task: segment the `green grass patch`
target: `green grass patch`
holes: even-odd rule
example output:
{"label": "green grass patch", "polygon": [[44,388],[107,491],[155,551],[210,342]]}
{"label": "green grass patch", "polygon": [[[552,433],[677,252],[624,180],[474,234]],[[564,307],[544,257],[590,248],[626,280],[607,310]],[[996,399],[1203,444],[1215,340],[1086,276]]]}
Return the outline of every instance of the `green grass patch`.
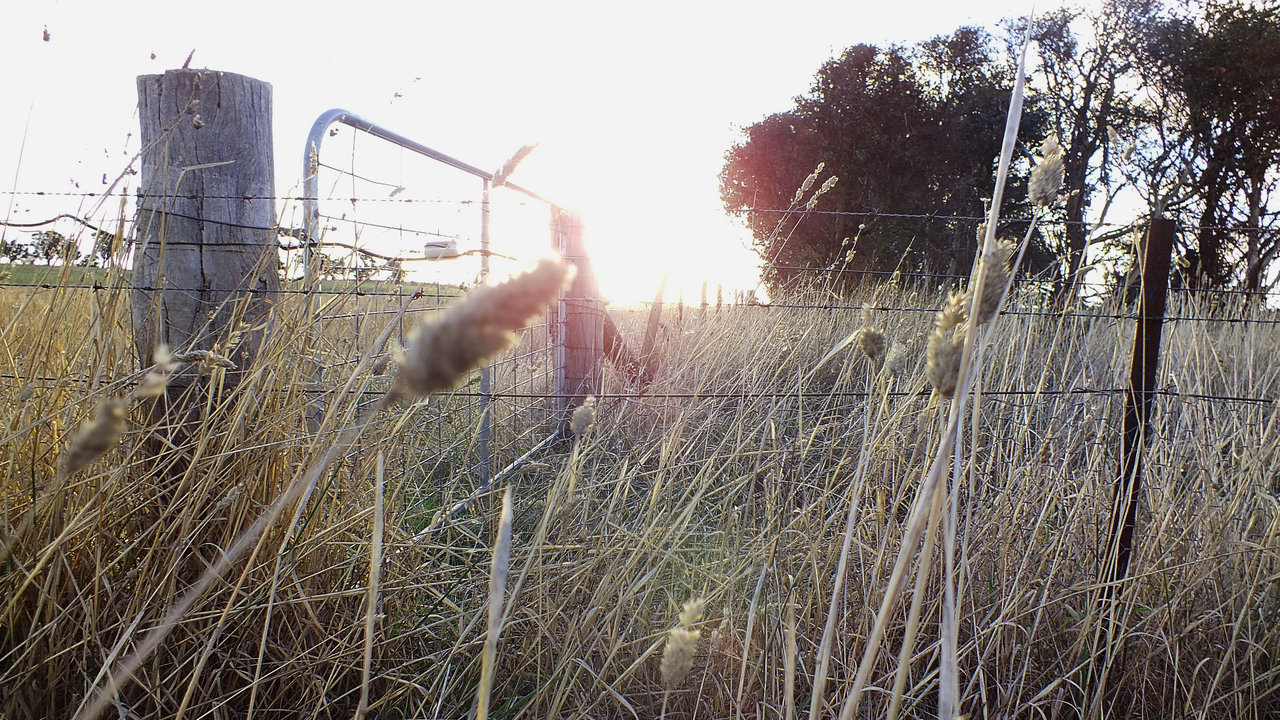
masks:
{"label": "green grass patch", "polygon": [[[99,284],[105,281],[107,270],[102,268],[75,266],[20,264],[0,263],[0,276],[6,276],[3,282],[21,285],[54,285],[58,284],[77,285],[90,285]],[[63,278],[64,269],[68,275]]]}

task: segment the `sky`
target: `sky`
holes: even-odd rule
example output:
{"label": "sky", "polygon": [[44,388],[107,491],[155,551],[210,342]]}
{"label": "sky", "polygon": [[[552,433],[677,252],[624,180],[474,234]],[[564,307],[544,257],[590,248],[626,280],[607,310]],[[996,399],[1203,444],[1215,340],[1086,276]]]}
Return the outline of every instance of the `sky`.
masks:
{"label": "sky", "polygon": [[[717,177],[725,154],[745,127],[791,105],[823,63],[854,43],[914,43],[968,24],[987,26],[1029,10],[1030,3],[1005,1],[793,2],[567,2],[331,2],[110,3],[91,0],[14,3],[0,28],[5,110],[0,116],[0,214],[20,223],[65,212],[92,214],[95,201],[76,194],[104,191],[137,153],[136,76],[180,67],[194,49],[191,67],[245,74],[273,85],[276,194],[298,196],[306,132],[321,113],[337,106],[480,168],[495,169],[519,146],[538,143],[511,179],[581,214],[604,296],[623,303],[651,296],[665,272],[670,292],[693,301],[703,281],[731,290],[754,288],[758,275],[746,230],[721,209]],[[350,138],[334,152],[356,172],[395,187],[418,160],[392,155],[388,165],[375,166],[371,141]],[[505,246],[524,258],[540,254],[546,230],[494,222]],[[442,226],[420,206],[405,204],[406,222]],[[463,175],[456,186],[472,192],[475,184]],[[460,191],[432,185],[441,198]],[[339,201],[321,212],[345,213]]]}

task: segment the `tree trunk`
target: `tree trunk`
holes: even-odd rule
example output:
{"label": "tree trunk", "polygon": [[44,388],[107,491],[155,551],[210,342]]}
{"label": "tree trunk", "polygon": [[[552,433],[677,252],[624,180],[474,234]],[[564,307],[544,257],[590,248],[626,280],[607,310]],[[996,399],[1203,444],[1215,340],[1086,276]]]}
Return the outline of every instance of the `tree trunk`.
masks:
{"label": "tree trunk", "polygon": [[1247,290],[1256,291],[1260,289],[1264,263],[1262,248],[1263,235],[1261,225],[1262,211],[1262,187],[1264,179],[1265,167],[1261,173],[1254,173],[1248,180],[1248,189],[1247,198],[1249,215],[1246,229],[1246,251],[1245,285]]}
{"label": "tree trunk", "polygon": [[1210,157],[1202,176],[1204,210],[1200,217],[1197,235],[1199,259],[1206,287],[1219,287],[1226,283],[1228,273],[1223,255],[1223,240],[1218,211],[1222,198],[1226,191],[1223,164],[1217,157]]}

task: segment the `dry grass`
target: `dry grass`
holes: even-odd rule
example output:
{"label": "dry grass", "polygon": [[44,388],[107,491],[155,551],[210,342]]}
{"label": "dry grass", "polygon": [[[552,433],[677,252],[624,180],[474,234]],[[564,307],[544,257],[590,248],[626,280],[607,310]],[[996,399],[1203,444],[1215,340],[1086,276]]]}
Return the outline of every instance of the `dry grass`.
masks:
{"label": "dry grass", "polygon": [[[475,427],[436,425],[437,400],[387,409],[335,456],[334,444],[389,382],[359,365],[381,352],[373,332],[355,344],[337,327],[321,335],[323,355],[332,360],[322,426],[312,430],[314,378],[300,300],[284,297],[273,310],[273,333],[237,388],[220,387],[225,368],[188,380],[202,408],[196,428],[176,431],[171,414],[132,402],[123,440],[95,462],[60,479],[61,459],[80,427],[107,398],[124,398],[146,375],[132,357],[126,293],[64,289],[7,290],[0,298],[3,331],[2,387],[0,460],[6,549],[0,712],[6,718],[71,717],[160,628],[168,633],[120,687],[107,713],[132,717],[354,716],[366,691],[370,716],[462,718],[473,708],[490,623],[491,563],[499,503],[487,495],[472,513],[411,541],[437,508],[472,491],[466,460]],[[611,376],[590,432],[544,455],[516,476],[508,582],[489,695],[491,717],[657,717],[762,717],[808,706],[851,498],[861,484],[821,715],[834,716],[852,683],[899,547],[907,512],[937,442],[946,405],[930,399],[923,370],[931,313],[733,308],[667,314],[658,344],[663,364],[656,384],[637,397]],[[1095,317],[1005,316],[985,356],[980,423],[961,440],[963,507],[958,534],[959,669],[964,711],[979,717],[1078,717],[1094,699],[1082,685],[1097,643],[1091,614],[1119,440],[1120,395],[1063,392],[1122,386],[1132,326],[1101,314]],[[1280,710],[1280,515],[1280,437],[1274,404],[1202,400],[1196,394],[1278,398],[1280,337],[1273,326],[1182,321],[1168,328],[1161,385],[1182,394],[1158,399],[1139,535],[1107,705],[1112,716],[1265,718]],[[917,605],[894,609],[860,714],[880,718],[900,677],[905,717],[931,717],[937,695],[942,561],[910,580],[926,589]],[[706,597],[706,616],[682,630],[700,632],[690,672],[675,683],[661,673],[664,646],[686,599]],[[856,344],[813,371],[826,352],[869,321],[907,351],[897,377],[879,373]],[[228,550],[326,455],[337,459],[224,571],[191,597]],[[883,286],[854,299],[854,305],[939,308],[948,289]],[[385,513],[375,513],[378,453],[387,457]],[[1224,317],[1272,319],[1265,309],[1217,309]],[[897,658],[907,627],[918,637],[909,658]],[[326,310],[367,309],[367,302],[349,296]],[[1201,315],[1210,310],[1186,300],[1170,314]],[[168,626],[166,616],[184,598],[193,604]],[[640,337],[644,317],[620,319]],[[398,326],[395,315],[367,315],[368,320]]]}
{"label": "dry grass", "polygon": [[[1271,311],[1242,305],[1212,308],[1180,296],[1169,314],[1236,320],[1170,322],[1148,455],[1137,554],[1121,598],[1108,693],[1085,680],[1101,675],[1096,596],[1118,448],[1122,395],[1100,391],[1123,386],[1133,325],[1101,313],[1066,316],[1004,315],[981,351],[981,404],[958,438],[954,539],[943,532],[943,494],[930,498],[922,550],[903,553],[911,600],[882,605],[922,481],[944,435],[949,405],[926,381],[933,313],[957,289],[893,284],[866,288],[845,304],[922,309],[857,311],[743,307],[618,317],[638,348],[647,322],[660,320],[657,381],[638,395],[613,375],[589,419],[510,479],[509,517],[491,492],[451,522],[437,512],[476,492],[476,416],[465,394],[392,405],[386,392],[415,397],[454,383],[545,301],[506,291],[477,292],[429,330],[411,333],[403,311],[437,306],[433,300],[326,294],[315,333],[304,298],[286,294],[273,303],[266,340],[249,368],[190,362],[162,375],[170,391],[156,395],[157,371],[134,360],[128,295],[118,263],[100,277],[101,288],[0,288],[0,449],[2,622],[0,717],[76,717],[103,699],[108,715],[126,717],[468,717],[705,717],[834,717],[847,703],[865,654],[866,687],[856,717],[934,717],[947,648],[941,620],[949,577],[955,578],[959,707],[974,717],[1087,717],[1091,709],[1127,717],[1264,718],[1280,713],[1280,436],[1275,405],[1201,396],[1280,397],[1280,336]],[[547,330],[525,331],[498,387],[541,393]],[[497,403],[499,436],[531,443],[549,428],[542,405],[513,398]],[[391,336],[404,338],[394,379],[375,370]],[[819,292],[787,300],[818,306],[832,299]],[[884,647],[866,652],[879,621]],[[311,357],[324,364],[323,394]]]}
{"label": "dry grass", "polygon": [[[900,309],[863,311],[742,307],[617,318],[647,355],[656,333],[657,380],[639,394],[613,374],[591,413],[576,415],[574,433],[488,493],[479,492],[475,398],[446,392],[491,353],[518,342],[498,386],[531,396],[546,392],[547,330],[509,334],[547,302],[539,293],[481,290],[416,334],[405,313],[436,312],[439,299],[323,294],[318,327],[305,297],[276,298],[251,366],[231,369],[215,357],[157,353],[157,368],[135,358],[126,274],[118,259],[83,289],[84,273],[48,268],[34,288],[0,288],[0,718],[76,717],[707,718],[932,717],[958,685],[959,711],[975,718],[1272,718],[1280,716],[1280,435],[1276,401],[1242,402],[1221,397],[1280,398],[1280,337],[1273,312],[1252,305],[1211,306],[1179,295],[1169,314],[1219,318],[1170,322],[1145,465],[1137,547],[1107,640],[1096,612],[1120,433],[1121,395],[1134,323],[1099,314],[1001,316],[990,331],[961,328],[967,313],[985,321],[1003,296],[1002,280],[961,289],[882,284],[841,303]],[[551,430],[546,405],[513,397],[497,400],[499,446],[511,457]],[[1046,143],[1032,197],[1051,204],[1062,176]],[[952,403],[964,402],[966,367],[979,370],[972,421],[957,423]],[[794,196],[811,210],[834,177],[812,193],[821,165]],[[1001,172],[1007,169],[1021,96],[1016,90]],[[989,263],[1009,255],[990,232],[983,238]],[[833,299],[818,291],[786,300],[818,307]],[[476,495],[456,519],[439,511]],[[563,279],[542,268],[543,290]]]}

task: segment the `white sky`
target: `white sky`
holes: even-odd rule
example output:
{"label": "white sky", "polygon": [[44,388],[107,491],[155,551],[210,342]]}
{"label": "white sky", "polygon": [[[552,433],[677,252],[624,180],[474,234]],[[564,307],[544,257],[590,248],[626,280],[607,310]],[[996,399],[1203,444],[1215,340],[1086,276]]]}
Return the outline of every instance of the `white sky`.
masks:
{"label": "white sky", "polygon": [[494,169],[524,142],[541,145],[511,179],[581,211],[606,296],[627,300],[650,295],[664,269],[692,301],[702,280],[749,288],[756,276],[744,233],[722,213],[716,176],[738,129],[789,106],[793,97],[806,91],[820,64],[855,43],[916,42],[967,24],[986,25],[1027,11],[1030,3],[993,1],[685,2],[375,2],[112,2],[71,0],[11,4],[0,31],[5,107],[0,120],[0,211],[13,220],[91,209],[76,197],[33,197],[24,193],[95,191],[119,174],[137,147],[136,76],[179,67],[194,48],[193,67],[241,73],[273,84],[277,195],[298,194],[303,141],[316,116],[339,106],[476,166]]}

